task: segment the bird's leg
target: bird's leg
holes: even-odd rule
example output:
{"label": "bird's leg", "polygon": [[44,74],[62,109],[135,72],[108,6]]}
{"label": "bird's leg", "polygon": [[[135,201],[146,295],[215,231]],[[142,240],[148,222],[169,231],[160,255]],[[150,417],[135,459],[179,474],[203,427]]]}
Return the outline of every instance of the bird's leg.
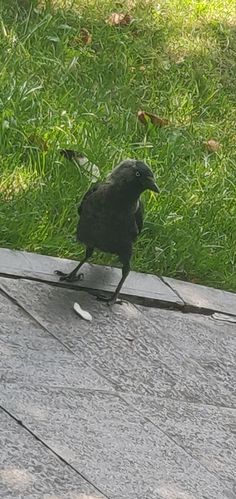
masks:
{"label": "bird's leg", "polygon": [[85,262],[86,260],[86,258],[84,258],[76,267],[73,271],[67,274],[59,270],[55,270],[55,274],[56,274],[61,277],[60,278],[59,280],[62,281],[67,281],[71,282],[76,281],[81,279],[83,275],[84,274],[80,273],[77,275],[78,270],[80,269]]}
{"label": "bird's leg", "polygon": [[123,284],[127,277],[130,271],[130,261],[128,260],[124,262],[123,261],[122,273],[122,277],[115,291],[111,297],[109,298],[102,296],[97,296],[98,300],[102,301],[107,302],[108,305],[113,305],[116,301],[118,297],[120,291],[123,285]]}
{"label": "bird's leg", "polygon": [[80,280],[83,278],[83,274],[81,273],[77,274],[79,269],[80,269],[85,262],[91,257],[94,250],[94,248],[87,247],[84,259],[77,265],[73,271],[67,274],[59,270],[55,270],[55,273],[60,276],[60,281],[66,281],[73,282],[79,280]]}

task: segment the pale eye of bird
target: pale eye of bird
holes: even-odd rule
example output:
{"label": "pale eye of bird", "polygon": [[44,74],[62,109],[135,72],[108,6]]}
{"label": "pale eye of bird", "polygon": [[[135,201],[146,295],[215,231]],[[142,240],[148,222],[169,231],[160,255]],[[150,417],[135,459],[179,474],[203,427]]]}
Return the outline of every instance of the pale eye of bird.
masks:
{"label": "pale eye of bird", "polygon": [[136,176],[138,177],[142,176],[141,175],[139,171],[136,171]]}

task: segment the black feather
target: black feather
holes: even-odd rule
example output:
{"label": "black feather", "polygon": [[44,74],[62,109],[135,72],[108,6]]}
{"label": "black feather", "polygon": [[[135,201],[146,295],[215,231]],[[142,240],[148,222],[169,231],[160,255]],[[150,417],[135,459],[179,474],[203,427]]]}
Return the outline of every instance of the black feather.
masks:
{"label": "black feather", "polygon": [[61,155],[62,155],[67,159],[73,161],[71,160],[76,160],[79,153],[76,152],[76,151],[69,149],[62,149],[59,151]]}
{"label": "black feather", "polygon": [[144,210],[144,206],[141,200],[139,200],[137,209],[135,213],[135,219],[138,230],[138,234],[140,234],[142,230],[143,226]]}
{"label": "black feather", "polygon": [[130,262],[133,244],[142,229],[143,225],[144,208],[140,198],[141,193],[147,189],[157,190],[151,170],[142,162],[134,160],[125,160],[112,171],[104,182],[98,182],[91,187],[84,196],[78,208],[79,218],[77,229],[77,240],[83,243],[86,247],[86,254],[84,260],[68,275],[62,275],[61,279],[74,280],[80,267],[92,254],[95,248],[102,251],[117,254],[123,266],[122,271],[122,277],[112,298],[112,302],[116,299],[124,281],[128,274],[130,269]]}
{"label": "black feather", "polygon": [[96,191],[100,183],[100,182],[97,183],[92,185],[86,193],[83,198],[79,206],[78,207],[78,214],[80,215],[83,208],[83,204],[88,197],[94,192]]}

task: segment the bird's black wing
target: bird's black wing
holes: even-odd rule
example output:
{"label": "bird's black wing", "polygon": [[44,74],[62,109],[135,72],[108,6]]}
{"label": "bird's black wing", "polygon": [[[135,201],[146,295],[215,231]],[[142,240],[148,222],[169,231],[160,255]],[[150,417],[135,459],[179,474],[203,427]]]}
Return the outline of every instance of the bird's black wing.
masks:
{"label": "bird's black wing", "polygon": [[89,196],[97,190],[100,184],[100,182],[96,182],[98,183],[93,184],[85,194],[79,206],[78,207],[78,214],[80,215],[82,211],[83,207],[83,205],[86,199],[88,199]]}
{"label": "bird's black wing", "polygon": [[143,203],[139,200],[137,209],[135,213],[135,221],[137,226],[138,232],[139,235],[142,230],[143,226],[144,208]]}

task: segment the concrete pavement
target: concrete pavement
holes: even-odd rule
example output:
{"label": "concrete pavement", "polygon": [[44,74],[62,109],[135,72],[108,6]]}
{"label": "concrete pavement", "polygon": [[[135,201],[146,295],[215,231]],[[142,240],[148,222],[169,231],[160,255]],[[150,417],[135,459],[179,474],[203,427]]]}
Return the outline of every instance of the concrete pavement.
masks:
{"label": "concrete pavement", "polygon": [[[55,280],[48,277],[55,263],[64,268],[72,263],[35,255],[14,253],[7,259],[8,250],[4,250],[0,263],[0,332],[1,380],[0,391],[1,409],[0,496],[4,498],[141,499],[236,499],[235,471],[236,467],[236,371],[235,367],[236,347],[236,295],[222,292],[211,289],[207,299],[207,288],[191,285],[191,292],[178,288],[179,282],[166,283],[162,278],[159,290],[156,279],[151,279],[154,289],[136,275],[132,275],[124,296],[129,295],[136,284],[139,290],[139,303],[126,303],[109,308],[85,290],[56,286]],[[93,322],[86,322],[74,313],[72,304],[76,301],[93,315]],[[116,276],[116,270],[110,282],[102,281],[108,293]],[[144,293],[144,302],[149,301],[149,308],[139,304]],[[158,308],[158,293],[162,309]]]}

